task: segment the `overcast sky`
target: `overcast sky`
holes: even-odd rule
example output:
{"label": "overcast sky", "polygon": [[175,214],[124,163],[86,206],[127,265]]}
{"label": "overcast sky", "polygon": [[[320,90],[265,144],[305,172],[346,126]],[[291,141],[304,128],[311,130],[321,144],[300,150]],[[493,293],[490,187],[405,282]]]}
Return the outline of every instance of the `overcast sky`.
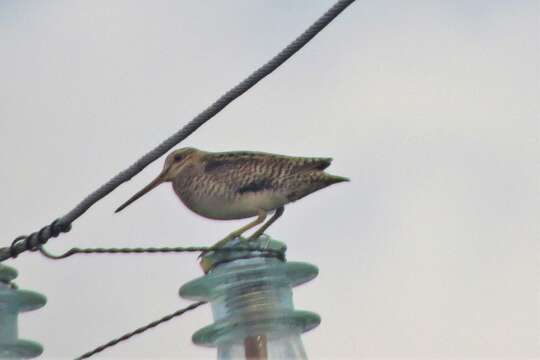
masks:
{"label": "overcast sky", "polygon": [[[539,145],[539,1],[358,1],[287,63],[181,144],[212,151],[253,150],[304,156],[333,156],[330,172],[351,178],[351,182],[329,187],[285,208],[285,214],[267,233],[288,244],[288,259],[313,263],[321,269],[319,277],[294,291],[296,308],[320,313],[323,324],[302,338],[309,356],[314,359],[357,358],[537,358],[540,354],[539,270]],[[81,199],[184,124],[292,40],[332,4],[331,0],[303,1],[20,1],[0,0],[0,197],[3,244],[8,245],[15,236],[37,230],[68,211]],[[195,255],[77,256],[57,263],[31,253],[8,263],[19,270],[18,286],[41,292],[49,298],[45,308],[20,316],[20,336],[45,345],[44,359],[71,358],[190,303],[177,297],[180,285],[201,275]],[[247,221],[210,221],[193,214],[177,200],[169,186],[165,184],[118,215],[113,210],[158,173],[162,166],[162,158],[92,208],[74,224],[72,231],[46,246],[57,254],[71,247],[96,247],[210,245]],[[104,352],[100,358],[215,358],[215,350],[193,346],[191,333],[213,321],[206,306]]]}

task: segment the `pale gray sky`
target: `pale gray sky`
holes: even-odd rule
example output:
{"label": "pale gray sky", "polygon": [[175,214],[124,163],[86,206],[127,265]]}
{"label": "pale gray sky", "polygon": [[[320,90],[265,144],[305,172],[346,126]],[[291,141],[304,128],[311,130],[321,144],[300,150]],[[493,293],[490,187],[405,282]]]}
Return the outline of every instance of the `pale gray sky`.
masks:
{"label": "pale gray sky", "polygon": [[[320,267],[320,277],[295,291],[295,307],[320,313],[322,325],[302,338],[309,356],[314,359],[441,358],[533,358],[540,357],[539,264],[539,34],[537,1],[358,1],[282,68],[229,107],[182,144],[209,150],[257,150],[294,155],[335,157],[330,172],[352,178],[352,182],[325,189],[287,207],[284,216],[268,233],[289,244],[288,259],[313,263]],[[4,1],[0,2],[0,65],[1,215],[4,246],[17,235],[33,231],[68,211],[83,197],[170,134],[283,47],[332,4],[331,0],[203,2],[195,1]],[[176,295],[181,284],[201,275],[193,255],[80,256],[56,263],[34,254],[26,254],[8,263],[20,270],[19,285],[48,295],[46,307],[20,317],[20,336],[44,343],[46,359],[70,358],[187,304]],[[184,208],[165,185],[118,215],[113,214],[114,209],[159,172],[161,159],[94,207],[76,223],[70,233],[50,242],[49,249],[58,253],[71,247],[210,245],[246,221],[221,222],[206,220]],[[190,334],[212,321],[206,306],[103,353],[100,358],[215,358],[215,351],[191,345]]]}

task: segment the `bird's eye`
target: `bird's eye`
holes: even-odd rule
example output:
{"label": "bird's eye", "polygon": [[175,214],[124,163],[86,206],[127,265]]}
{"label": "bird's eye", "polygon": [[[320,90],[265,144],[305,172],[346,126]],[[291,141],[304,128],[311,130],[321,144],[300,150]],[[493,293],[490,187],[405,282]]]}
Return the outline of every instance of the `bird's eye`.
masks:
{"label": "bird's eye", "polygon": [[183,155],[182,154],[178,154],[174,156],[174,161],[176,161],[177,162],[182,160],[183,159]]}

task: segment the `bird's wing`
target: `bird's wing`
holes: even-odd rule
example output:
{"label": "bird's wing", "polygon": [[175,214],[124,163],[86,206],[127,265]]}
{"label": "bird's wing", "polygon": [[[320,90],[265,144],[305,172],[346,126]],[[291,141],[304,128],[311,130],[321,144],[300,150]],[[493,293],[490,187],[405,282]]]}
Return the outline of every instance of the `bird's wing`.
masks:
{"label": "bird's wing", "polygon": [[293,176],[312,171],[321,171],[330,165],[332,158],[316,158],[294,157],[256,152],[231,152],[229,153],[211,153],[203,162],[204,175],[210,183],[217,184],[214,186],[223,186],[228,188],[230,192],[237,193],[258,192],[268,190],[276,190],[282,187],[285,180]]}
{"label": "bird's wing", "polygon": [[204,170],[206,174],[242,171],[244,174],[263,173],[271,177],[279,177],[288,176],[302,172],[313,170],[323,170],[331,164],[332,158],[300,157],[295,157],[257,152],[225,152],[211,154],[205,161]]}

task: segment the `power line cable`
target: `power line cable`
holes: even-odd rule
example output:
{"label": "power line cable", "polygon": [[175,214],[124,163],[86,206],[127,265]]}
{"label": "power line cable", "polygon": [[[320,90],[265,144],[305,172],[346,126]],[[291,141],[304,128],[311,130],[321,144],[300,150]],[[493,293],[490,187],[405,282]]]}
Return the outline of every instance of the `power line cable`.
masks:
{"label": "power line cable", "polygon": [[228,91],[216,101],[187,124],[152,150],[143,156],[126,169],[122,171],[85,198],[74,208],[66,214],[40,230],[31,234],[17,237],[12,243],[10,247],[4,247],[0,249],[0,262],[10,258],[15,258],[21,253],[28,250],[35,251],[39,245],[45,244],[51,238],[57,237],[62,233],[70,231],[72,223],[87,211],[90,207],[110,193],[122,184],[126,182],[191,134],[223,109],[230,103],[251,88],[261,80],[275,70],[305,45],[355,0],[339,0],[331,8],[318,19],[305,31],[285,48],[270,60],[237,85]]}

